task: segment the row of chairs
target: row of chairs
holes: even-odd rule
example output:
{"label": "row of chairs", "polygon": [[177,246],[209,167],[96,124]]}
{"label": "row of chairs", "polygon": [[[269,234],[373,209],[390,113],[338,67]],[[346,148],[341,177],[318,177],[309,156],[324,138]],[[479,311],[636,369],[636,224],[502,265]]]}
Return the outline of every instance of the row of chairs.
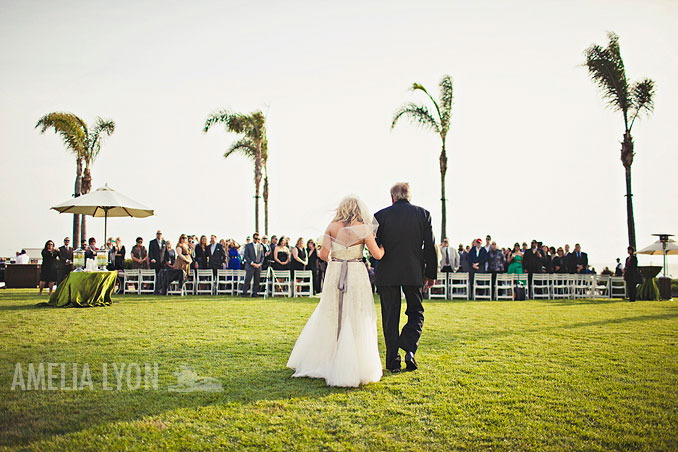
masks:
{"label": "row of chairs", "polygon": [[[236,270],[220,269],[214,274],[213,270],[206,269],[190,270],[181,287],[177,281],[170,283],[167,291],[167,295],[241,295],[246,275],[245,270]],[[266,273],[262,273],[259,288],[257,295],[265,298],[270,297],[282,296],[286,297],[313,296],[313,276],[312,271],[295,271],[293,279],[291,270],[279,271],[269,268]],[[118,271],[123,284],[122,293],[143,294],[154,294],[156,287],[156,275],[155,270],[135,269],[131,270]],[[248,295],[252,295],[253,287],[253,281],[251,282]]]}
{"label": "row of chairs", "polygon": [[527,274],[515,274],[497,273],[493,280],[493,275],[489,273],[476,273],[473,277],[473,285],[469,273],[439,273],[438,277],[426,294],[428,299],[463,299],[490,300],[515,299],[517,287],[524,287],[527,298],[536,299],[575,299],[598,298],[624,298],[626,294],[626,285],[622,277],[598,275],[563,274],[532,274],[530,279]]}

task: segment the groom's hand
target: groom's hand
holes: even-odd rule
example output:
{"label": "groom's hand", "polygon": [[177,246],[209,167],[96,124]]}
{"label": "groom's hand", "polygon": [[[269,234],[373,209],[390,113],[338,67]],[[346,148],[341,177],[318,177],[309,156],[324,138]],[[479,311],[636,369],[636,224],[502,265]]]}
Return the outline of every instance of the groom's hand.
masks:
{"label": "groom's hand", "polygon": [[426,290],[430,289],[433,285],[435,281],[433,279],[425,278],[424,285],[424,290]]}

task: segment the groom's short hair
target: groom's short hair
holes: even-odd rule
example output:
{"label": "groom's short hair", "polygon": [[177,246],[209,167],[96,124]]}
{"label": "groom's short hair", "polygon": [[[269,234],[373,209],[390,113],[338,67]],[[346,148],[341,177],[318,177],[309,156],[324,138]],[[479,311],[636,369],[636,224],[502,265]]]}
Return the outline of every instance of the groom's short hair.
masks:
{"label": "groom's short hair", "polygon": [[411,200],[411,195],[409,183],[405,182],[400,182],[395,184],[391,188],[390,193],[393,199],[393,201],[406,200],[408,201]]}

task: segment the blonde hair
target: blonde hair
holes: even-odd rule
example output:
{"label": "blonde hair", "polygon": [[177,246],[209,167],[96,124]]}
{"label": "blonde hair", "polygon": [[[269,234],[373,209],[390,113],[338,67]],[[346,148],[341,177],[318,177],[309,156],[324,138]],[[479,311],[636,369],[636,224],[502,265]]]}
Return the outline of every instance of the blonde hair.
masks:
{"label": "blonde hair", "polygon": [[304,240],[302,237],[299,237],[295,245],[295,246],[299,247],[300,242],[303,248]]}
{"label": "blonde hair", "polygon": [[411,195],[409,183],[405,182],[400,182],[393,185],[390,191],[393,201],[405,200],[409,201],[411,199]]}
{"label": "blonde hair", "polygon": [[340,222],[348,225],[355,221],[363,223],[364,221],[359,204],[358,199],[354,197],[347,197],[342,200],[337,208],[335,218],[331,221],[336,222]]}

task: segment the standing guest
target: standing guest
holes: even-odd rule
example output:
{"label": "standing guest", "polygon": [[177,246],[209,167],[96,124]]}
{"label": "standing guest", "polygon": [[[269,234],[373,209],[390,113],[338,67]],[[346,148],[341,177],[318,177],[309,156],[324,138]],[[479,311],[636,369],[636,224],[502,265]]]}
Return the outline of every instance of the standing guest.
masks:
{"label": "standing guest", "polygon": [[567,260],[564,255],[564,251],[562,247],[557,248],[556,254],[552,261],[552,271],[559,274],[568,273],[567,264]]}
{"label": "standing guest", "polygon": [[270,260],[269,258],[271,254],[271,245],[269,242],[268,238],[265,234],[261,239],[261,243],[264,250],[264,262],[261,270],[265,272],[269,267],[270,265]]}
{"label": "standing guest", "polygon": [[520,245],[516,242],[512,251],[509,255],[509,263],[507,271],[508,274],[523,274],[524,272],[523,266],[522,262],[523,256]]}
{"label": "standing guest", "polygon": [[473,242],[474,245],[468,254],[467,258],[470,268],[469,274],[470,290],[471,299],[473,294],[474,280],[475,273],[485,273],[485,265],[487,261],[487,253],[484,247],[482,247],[482,240],[479,238]]}
{"label": "standing guest", "polygon": [[617,265],[616,265],[614,273],[615,276],[623,276],[623,270],[622,265],[620,261],[620,258],[616,258]]}
{"label": "standing guest", "polygon": [[460,271],[466,273],[470,273],[470,265],[468,259],[468,251],[464,249],[463,245],[459,243],[458,255],[459,253],[460,259],[460,266],[458,271]]}
{"label": "standing guest", "polygon": [[288,246],[288,241],[289,241],[287,237],[281,236],[279,243],[276,247],[274,253],[274,257],[273,270],[288,270],[290,262],[290,252]]}
{"label": "standing guest", "polygon": [[546,245],[542,245],[541,249],[542,273],[553,273],[552,262],[552,254],[550,254],[550,248]]}
{"label": "standing guest", "polygon": [[22,251],[16,253],[16,255],[14,263],[17,264],[28,264],[30,263],[30,259],[25,249],[20,250]]}
{"label": "standing guest", "polygon": [[252,241],[251,237],[249,236],[247,236],[245,241],[245,245],[239,249],[239,252],[241,260],[242,262],[244,259],[244,247],[251,243]]}
{"label": "standing guest", "polygon": [[182,234],[178,239],[178,243],[176,249],[176,260],[174,266],[175,269],[179,269],[183,271],[185,280],[190,270],[192,262],[191,251],[189,244],[188,239],[186,234]]}
{"label": "standing guest", "polygon": [[156,238],[150,241],[148,251],[150,268],[156,270],[156,274],[162,268],[164,260],[164,254],[166,250],[166,244],[162,234],[161,230],[156,231]]}
{"label": "standing guest", "polygon": [[114,263],[115,270],[125,270],[125,260],[126,250],[124,245],[123,245],[120,237],[117,237],[115,241],[114,248],[115,252]]}
{"label": "standing guest", "polygon": [[165,252],[163,253],[163,257],[162,268],[169,269],[174,268],[177,256],[176,250],[172,248],[171,240],[165,240]]}
{"label": "standing guest", "polygon": [[270,251],[268,257],[267,256],[268,262],[268,267],[273,267],[274,259],[274,255],[275,249],[278,243],[278,238],[276,235],[272,235],[274,236],[271,236],[270,247]]}
{"label": "standing guest", "polygon": [[306,251],[304,247],[304,243],[303,238],[299,237],[295,245],[292,249],[292,257],[290,263],[290,267],[292,279],[294,281],[294,272],[298,270],[301,271],[305,270],[308,264],[308,261]]}
{"label": "standing guest", "polygon": [[588,266],[588,262],[587,253],[582,252],[581,248],[579,243],[576,243],[574,251],[570,254],[569,263],[569,269],[570,273],[585,274],[587,270]]}
{"label": "standing guest", "polygon": [[247,297],[252,279],[254,280],[252,290],[252,297],[258,297],[260,281],[261,268],[263,264],[265,256],[264,249],[260,242],[260,236],[258,232],[253,233],[253,241],[245,246],[243,252],[246,275],[242,293],[242,297]]}
{"label": "standing guest", "polygon": [[564,263],[566,268],[566,272],[569,273],[574,273],[570,267],[571,256],[569,244],[565,244],[564,247]]}
{"label": "standing guest", "polygon": [[228,264],[228,269],[233,270],[241,270],[241,260],[239,250],[240,246],[241,245],[231,238],[229,245],[228,255],[229,259]]}
{"label": "standing guest", "polygon": [[195,255],[193,265],[194,269],[205,269],[209,268],[208,263],[208,249],[207,237],[204,235],[202,235],[199,242],[195,248]]}
{"label": "standing guest", "polygon": [[316,247],[315,243],[312,239],[308,239],[306,247],[308,263],[307,269],[312,272],[313,288],[313,294],[320,293],[320,279],[318,263],[318,256]]}
{"label": "standing guest", "polygon": [[[486,251],[487,254],[488,252],[488,258],[489,256],[489,252],[491,248],[491,236],[488,234],[486,237],[486,243],[484,247]],[[485,264],[485,270],[487,273],[489,266],[489,259],[487,260]]]}
{"label": "standing guest", "polygon": [[495,241],[491,241],[490,250],[487,254],[487,266],[488,270],[492,275],[492,282],[493,288],[496,281],[496,274],[504,272],[504,256],[501,250],[497,248],[497,245]]}
{"label": "standing guest", "polygon": [[98,250],[96,246],[96,240],[94,237],[90,237],[89,240],[89,244],[85,249],[85,259],[96,259],[96,254]]}
{"label": "standing guest", "polygon": [[[627,247],[628,256],[625,263],[625,267],[623,273],[623,277],[626,282],[629,301],[633,302],[636,301],[637,289],[637,284],[642,283],[642,276],[638,268],[638,262],[637,257],[635,254],[635,249],[632,245]],[[575,247],[575,253],[576,251],[576,245]]]}
{"label": "standing guest", "polygon": [[448,238],[444,238],[442,241],[440,250],[441,254],[440,266],[441,272],[448,273],[452,272],[456,272],[459,267],[459,255],[457,251],[449,246],[449,242]]}
{"label": "standing guest", "polygon": [[115,269],[114,261],[115,259],[114,241],[112,237],[109,237],[106,242],[106,244],[105,248],[108,252],[108,259],[107,270],[112,271]]}
{"label": "standing guest", "polygon": [[136,241],[136,245],[132,248],[131,252],[132,264],[132,269],[149,269],[149,263],[148,254],[146,249],[143,245],[143,240],[141,237],[137,237]]}
{"label": "standing guest", "polygon": [[42,257],[39,286],[39,295],[42,295],[43,289],[46,283],[49,288],[49,294],[52,294],[54,284],[57,279],[57,258],[59,254],[55,247],[54,242],[49,239],[46,243],[44,248],[41,253]]}
{"label": "standing guest", "polygon": [[67,236],[64,240],[64,245],[59,248],[59,258],[57,270],[57,284],[59,284],[69,275],[73,268],[73,249],[70,245],[70,240]]}
{"label": "standing guest", "polygon": [[601,273],[602,276],[612,276],[613,274],[612,270],[608,267],[606,266]]}
{"label": "standing guest", "polygon": [[216,235],[210,235],[210,242],[207,248],[208,256],[207,254],[208,265],[213,271],[215,278],[218,269],[222,269],[224,264],[226,260],[226,250],[215,240],[217,239]]}
{"label": "standing guest", "polygon": [[531,244],[531,248],[523,253],[523,265],[525,272],[531,275],[535,273],[541,273],[542,266],[541,253],[538,247],[538,244],[536,240],[532,240]]}
{"label": "standing guest", "polygon": [[521,252],[523,256],[524,256],[528,249],[526,241],[522,243]]}

